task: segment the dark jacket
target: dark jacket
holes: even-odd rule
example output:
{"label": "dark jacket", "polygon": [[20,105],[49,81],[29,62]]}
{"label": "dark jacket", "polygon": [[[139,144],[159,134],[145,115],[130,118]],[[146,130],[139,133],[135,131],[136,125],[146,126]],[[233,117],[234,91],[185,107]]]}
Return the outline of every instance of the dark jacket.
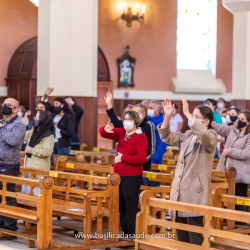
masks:
{"label": "dark jacket", "polygon": [[80,140],[78,134],[78,129],[80,121],[84,113],[84,111],[79,105],[75,104],[74,105],[73,103],[72,108],[74,112],[74,133],[71,139],[72,144],[75,143],[79,143],[80,145]]}
{"label": "dark jacket", "polygon": [[0,123],[4,125],[5,126],[0,127],[0,169],[19,168],[20,166],[20,152],[24,139],[26,130],[25,127],[24,123],[17,117],[19,116],[16,116],[7,121],[3,120],[0,120]]}
{"label": "dark jacket", "polygon": [[[152,170],[151,169],[151,160],[155,153],[156,149],[156,139],[155,128],[154,124],[147,119],[147,117],[145,117],[139,127],[141,127],[142,132],[146,135],[148,142],[147,159],[143,166],[143,170],[148,171]],[[115,128],[123,128],[123,122],[117,118],[113,108],[106,110],[106,111],[111,121]]]}
{"label": "dark jacket", "polygon": [[[70,139],[73,135],[74,131],[74,118],[71,114],[67,113],[65,113],[57,125],[60,130],[61,135],[62,137],[58,139],[58,144],[59,148],[67,147],[71,145]],[[53,114],[53,119],[56,115],[57,114]]]}

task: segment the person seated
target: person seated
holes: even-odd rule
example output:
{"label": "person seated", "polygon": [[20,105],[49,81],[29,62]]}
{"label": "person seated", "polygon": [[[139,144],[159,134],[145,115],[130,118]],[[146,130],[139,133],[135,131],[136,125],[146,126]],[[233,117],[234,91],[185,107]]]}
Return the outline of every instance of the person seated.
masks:
{"label": "person seated", "polygon": [[[27,167],[48,170],[50,170],[50,159],[53,151],[54,145],[54,129],[52,120],[52,116],[45,110],[39,110],[36,112],[36,116],[34,120],[34,129],[27,131],[24,139],[27,143],[25,150],[26,155],[24,161],[24,165]],[[22,193],[30,193],[30,187],[28,186],[22,186]],[[40,195],[40,188],[34,188],[35,195]],[[31,176],[26,173],[25,177],[31,178]],[[38,179],[42,176],[36,175],[36,178]]]}

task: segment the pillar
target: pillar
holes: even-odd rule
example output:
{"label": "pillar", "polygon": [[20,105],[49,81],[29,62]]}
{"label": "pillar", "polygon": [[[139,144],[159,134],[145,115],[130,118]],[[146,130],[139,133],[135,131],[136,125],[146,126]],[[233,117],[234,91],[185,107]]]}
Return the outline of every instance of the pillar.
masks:
{"label": "pillar", "polygon": [[223,6],[230,11],[234,15],[233,38],[233,61],[232,94],[232,104],[242,109],[249,109],[250,97],[250,0],[222,0]]}
{"label": "pillar", "polygon": [[40,0],[38,19],[38,66],[37,89],[37,95],[41,97],[47,87],[54,87],[54,91],[50,100],[56,97],[75,96],[78,103],[85,111],[79,129],[79,134],[81,141],[86,143],[90,146],[95,146],[97,138],[97,51],[98,45],[97,41],[98,27],[98,0]]}

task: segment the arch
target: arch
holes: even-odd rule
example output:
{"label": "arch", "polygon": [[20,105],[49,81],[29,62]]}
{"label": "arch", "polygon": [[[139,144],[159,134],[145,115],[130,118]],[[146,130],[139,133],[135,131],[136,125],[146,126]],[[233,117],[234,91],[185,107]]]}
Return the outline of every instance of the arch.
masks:
{"label": "arch", "polygon": [[103,52],[99,46],[98,47],[98,81],[110,81],[110,73],[108,64],[105,56]]}

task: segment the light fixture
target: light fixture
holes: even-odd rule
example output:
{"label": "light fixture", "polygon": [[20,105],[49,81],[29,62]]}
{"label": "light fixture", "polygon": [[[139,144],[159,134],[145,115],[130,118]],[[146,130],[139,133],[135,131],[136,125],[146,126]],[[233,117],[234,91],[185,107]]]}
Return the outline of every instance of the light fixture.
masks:
{"label": "light fixture", "polygon": [[28,0],[30,1],[35,5],[38,7],[39,7],[39,0]]}
{"label": "light fixture", "polygon": [[[137,14],[135,15],[132,14],[132,9],[131,7],[127,7],[127,3],[125,1],[123,4],[123,10],[122,19],[127,21],[127,26],[130,27],[131,27],[131,25],[132,21],[136,20],[141,21],[139,20],[143,21],[144,19],[145,12],[146,6],[144,5],[141,6],[142,12],[141,10],[142,15],[140,15],[140,5],[138,2],[135,7],[136,9]],[[127,14],[126,12],[127,9]]]}

